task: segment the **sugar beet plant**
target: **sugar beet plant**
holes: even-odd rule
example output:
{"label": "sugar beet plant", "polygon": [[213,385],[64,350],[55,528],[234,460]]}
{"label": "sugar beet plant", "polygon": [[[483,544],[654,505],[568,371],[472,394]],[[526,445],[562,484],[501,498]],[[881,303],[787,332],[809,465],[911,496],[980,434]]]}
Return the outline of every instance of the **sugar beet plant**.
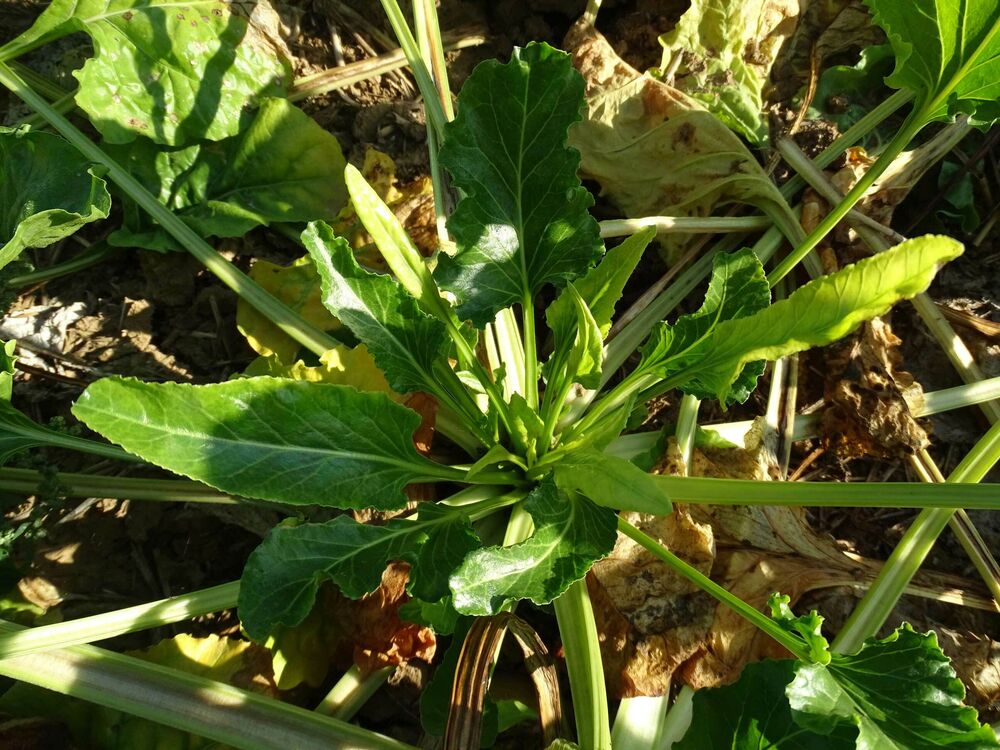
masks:
{"label": "sugar beet plant", "polygon": [[[300,237],[321,279],[323,304],[368,350],[394,394],[425,393],[435,397],[450,444],[430,455],[414,447],[420,416],[383,391],[275,377],[243,377],[214,385],[156,384],[112,376],[90,385],[73,407],[76,417],[135,457],[235,496],[300,506],[299,521],[274,528],[248,560],[239,590],[238,616],[247,635],[258,642],[303,622],[328,581],[354,599],[378,588],[386,563],[401,559],[411,564],[405,615],[430,625],[440,634],[465,633],[468,618],[498,615],[526,602],[553,606],[564,646],[580,747],[610,747],[610,720],[596,629],[583,576],[624,534],[777,640],[795,659],[751,665],[738,684],[697,695],[692,726],[678,747],[925,748],[996,748],[994,733],[962,704],[963,690],[933,638],[904,627],[851,653],[830,653],[817,614],[795,617],[784,597],[772,596],[770,617],[737,599],[618,515],[621,510],[667,515],[673,500],[722,501],[733,492],[733,483],[650,475],[614,451],[633,414],[651,397],[673,390],[729,405],[746,400],[769,361],[835,341],[897,302],[925,291],[939,268],[963,252],[960,243],[940,235],[914,238],[772,301],[771,286],[819,240],[811,235],[770,278],[751,249],[716,255],[700,309],[652,328],[633,367],[617,378],[605,370],[606,342],[621,295],[655,232],[646,229],[607,250],[577,174],[580,154],[566,145],[567,132],[581,115],[585,85],[565,54],[541,43],[516,50],[510,61],[480,64],[463,86],[453,122],[436,113],[444,137],[439,159],[461,197],[446,225],[454,246],[426,260],[361,173],[347,165],[344,179],[354,208],[392,273],[378,274],[360,264],[351,245],[324,221],[310,221]],[[885,2],[876,4],[899,59],[894,81],[918,94],[906,141],[926,122],[965,111],[991,121],[994,104],[977,83],[982,69],[996,70],[999,18],[950,9],[940,15],[975,19],[976,29],[954,49],[942,49],[934,77],[909,28]],[[870,500],[913,507],[991,505],[983,487],[838,486],[826,503],[857,506]],[[744,503],[816,503],[808,485],[742,482]],[[183,246],[190,248],[190,229],[219,215],[195,215],[183,226],[141,197],[143,190],[112,171],[112,177]],[[956,470],[956,481],[977,482],[998,457],[995,429]],[[360,523],[347,513],[322,523],[308,522],[312,506],[399,513],[382,525]],[[91,159],[115,166],[105,152],[93,150],[43,102],[39,110]],[[400,747],[380,736],[354,730],[340,740],[366,747]],[[433,482],[439,499],[408,506],[407,486]],[[264,221],[241,212],[226,217],[238,234]],[[405,49],[414,46],[392,3],[386,3]],[[235,733],[222,736],[244,747],[269,746]],[[4,66],[4,82],[32,98]],[[160,230],[136,223],[130,237]],[[841,216],[858,197],[852,194],[833,213]],[[321,354],[322,338],[299,336]],[[427,69],[411,54],[420,81]],[[258,117],[285,105],[269,103]]]}

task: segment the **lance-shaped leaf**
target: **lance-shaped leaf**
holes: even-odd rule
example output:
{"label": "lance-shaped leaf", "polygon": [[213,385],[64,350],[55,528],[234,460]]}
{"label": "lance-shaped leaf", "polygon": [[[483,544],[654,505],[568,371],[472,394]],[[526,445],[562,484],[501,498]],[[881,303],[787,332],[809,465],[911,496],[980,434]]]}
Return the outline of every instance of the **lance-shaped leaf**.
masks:
{"label": "lance-shaped leaf", "polygon": [[600,384],[600,378],[603,362],[603,341],[600,328],[585,300],[571,281],[560,295],[559,300],[567,299],[572,309],[573,319],[570,324],[563,318],[556,319],[556,325],[552,327],[555,347],[552,355],[543,367],[543,373],[552,388],[555,378],[566,376],[588,388],[597,388]]}
{"label": "lance-shaped leaf", "polygon": [[911,0],[907,2],[892,0],[865,0],[873,13],[874,21],[885,30],[896,56],[896,68],[886,81],[891,86],[910,89],[917,94],[922,119],[926,121],[949,118],[960,112],[970,113],[973,123],[988,125],[1000,119],[1000,6],[993,0]]}
{"label": "lance-shaped leaf", "polygon": [[72,234],[85,224],[108,216],[112,202],[104,180],[94,174],[90,165],[75,148],[58,136],[38,131],[22,131],[0,128],[0,246],[0,269],[17,258],[25,248],[45,247]]}
{"label": "lance-shaped leaf", "polygon": [[[347,191],[342,177],[345,161],[338,140],[302,111],[283,99],[267,98],[244,131],[223,141],[165,150],[144,137],[124,146],[108,148],[108,152],[152,193],[203,236],[234,237],[243,235],[255,227],[276,222],[303,222],[334,219],[347,201]],[[129,201],[126,208],[124,228],[112,234],[109,239],[115,245],[156,250],[180,249],[175,240],[150,220],[147,214]]]}
{"label": "lance-shaped leaf", "polygon": [[567,491],[578,491],[599,505],[610,508],[663,515],[670,513],[672,508],[666,489],[656,477],[645,472],[630,462],[590,448],[582,448],[568,453],[554,468],[554,477],[557,485]]}
{"label": "lance-shaped leaf", "polygon": [[358,598],[378,588],[386,563],[403,558],[414,564],[408,589],[431,600],[441,599],[448,593],[448,577],[470,551],[479,546],[479,540],[465,515],[459,510],[442,508],[430,503],[422,505],[418,520],[394,520],[383,526],[360,524],[348,516],[340,516],[326,523],[276,527],[248,559],[242,575],[238,609],[242,626],[253,639],[263,640],[279,626],[295,626],[303,621],[312,608],[320,585],[326,580],[332,581],[346,597]]}
{"label": "lance-shaped leaf", "polygon": [[905,624],[885,639],[867,641],[859,653],[851,655],[834,654],[828,666],[798,664],[795,679],[787,686],[786,693],[796,723],[803,728],[824,733],[835,732],[845,727],[858,730],[857,748],[931,750],[944,747],[962,750],[981,750],[1000,747],[992,728],[979,724],[976,710],[963,704],[966,690],[938,645],[935,633],[918,634]]}
{"label": "lance-shaped leaf", "polygon": [[580,119],[583,100],[583,80],[572,67],[568,56],[544,44],[532,44],[523,49],[516,49],[509,64],[487,61],[478,66],[462,87],[456,120],[447,126],[440,160],[452,174],[454,184],[466,193],[447,224],[459,249],[454,256],[441,255],[435,276],[440,285],[458,296],[460,316],[480,327],[492,320],[497,311],[531,297],[546,284],[561,285],[584,274],[602,251],[598,226],[587,210],[594,200],[578,179],[579,153],[565,144],[569,126]]}
{"label": "lance-shaped leaf", "polygon": [[506,547],[487,547],[472,552],[452,575],[450,584],[455,608],[462,614],[493,615],[507,602],[528,598],[536,604],[546,604],[559,596],[575,581],[583,577],[595,561],[607,555],[613,547],[616,539],[617,520],[614,511],[598,506],[581,495],[563,493],[550,480],[539,485],[523,502],[535,525],[535,531],[526,541]]}
{"label": "lance-shaped leaf", "polygon": [[771,68],[784,41],[794,29],[799,11],[798,0],[745,0],[741,2],[726,0],[694,0],[672,31],[660,36],[660,43],[666,48],[675,72],[673,82],[676,87],[702,102],[727,125],[757,144],[767,139],[767,123],[764,116],[763,91],[769,80]]}
{"label": "lance-shaped leaf", "polygon": [[336,236],[327,224],[315,221],[302,233],[302,240],[313,259],[322,281],[323,301],[327,308],[365,343],[394,390],[404,393],[416,390],[433,390],[435,381],[432,373],[435,363],[443,360],[448,337],[444,324],[421,310],[416,301],[391,277],[365,271],[355,260],[353,251],[345,239]]}
{"label": "lance-shaped leaf", "polygon": [[828,344],[846,335],[862,322],[885,313],[897,301],[910,298],[926,289],[941,265],[959,256],[963,250],[961,243],[946,237],[929,235],[904,242],[891,249],[808,283],[790,296],[750,316],[721,321],[709,335],[707,347],[697,361],[686,360],[682,370],[667,377],[695,387],[695,394],[711,394],[722,402],[732,398],[732,385],[746,363],[762,360],[772,360],[816,346]]}
{"label": "lance-shaped leaf", "polygon": [[[744,318],[765,309],[770,301],[770,291],[760,262],[752,250],[745,249],[735,253],[716,255],[709,285],[703,305],[697,312],[680,317],[673,325],[662,323],[657,326],[642,349],[643,358],[639,369],[648,368],[664,380],[689,368],[709,355],[716,328],[724,321]],[[762,370],[762,366],[755,364],[746,368],[746,375],[737,370],[732,381],[736,381],[726,398],[724,405],[732,401],[743,400],[748,396]],[[715,395],[714,391],[708,391],[696,378],[684,381],[682,389],[701,398],[709,398]]]}
{"label": "lance-shaped leaf", "polygon": [[259,377],[201,386],[173,383],[151,384],[132,379],[107,378],[90,385],[73,407],[73,413],[92,429],[149,462],[235,495],[296,504],[314,504],[345,508],[399,508],[407,502],[403,489],[408,483],[460,475],[419,455],[412,440],[421,419],[416,413],[391,401],[384,393],[360,392],[351,387]]}
{"label": "lance-shaped leaf", "polygon": [[[253,115],[248,103],[261,96],[283,94],[291,78],[291,65],[279,42],[252,19],[246,17],[240,4],[203,0],[180,4],[166,0],[53,0],[27,31],[0,49],[1,60],[71,33],[86,32],[93,42],[95,53],[75,75],[81,84],[75,100],[109,143],[127,143],[140,134],[165,145],[180,145],[201,139],[216,140],[237,134]],[[254,18],[275,12],[262,0],[254,4]]]}

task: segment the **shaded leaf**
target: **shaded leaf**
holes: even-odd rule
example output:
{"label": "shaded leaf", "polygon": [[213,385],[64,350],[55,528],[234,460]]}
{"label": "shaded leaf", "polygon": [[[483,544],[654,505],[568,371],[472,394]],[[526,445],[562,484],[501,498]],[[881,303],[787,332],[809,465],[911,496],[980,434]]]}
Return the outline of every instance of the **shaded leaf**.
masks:
{"label": "shaded leaf", "polygon": [[349,387],[259,377],[201,386],[173,383],[150,384],[131,379],[107,378],[90,385],[73,407],[73,413],[89,427],[149,462],[233,494],[295,504],[313,504],[347,507],[398,508],[406,502],[405,485],[442,476],[439,470],[446,469],[417,454],[412,437],[421,420],[416,413],[391,401],[384,393],[363,393]]}
{"label": "shaded leaf", "polygon": [[442,509],[428,503],[421,506],[419,520],[392,520],[384,526],[360,524],[347,516],[340,516],[327,523],[276,527],[250,556],[243,573],[238,608],[243,627],[252,638],[261,640],[280,626],[295,626],[302,622],[313,606],[321,583],[330,579],[345,596],[356,599],[378,588],[386,565],[391,560],[406,559],[415,563],[414,577],[409,586],[425,599],[433,602],[447,594],[448,577],[469,551],[480,544],[465,515],[459,511]]}
{"label": "shaded leaf", "polygon": [[667,67],[675,71],[670,82],[680,90],[699,100],[728,126],[758,145],[767,139],[768,129],[764,112],[763,91],[769,80],[771,68],[783,43],[795,28],[799,12],[799,3],[795,0],[751,0],[743,2],[724,0],[694,0],[672,31],[660,36],[659,41],[666,49]]}
{"label": "shaded leaf", "polygon": [[896,88],[907,88],[915,92],[926,121],[947,119],[961,112],[968,113],[972,122],[986,126],[1000,118],[1000,7],[992,0],[913,0],[907,4],[891,0],[865,0],[872,11],[874,21],[885,30],[896,56],[896,68],[885,82]]}
{"label": "shaded leaf", "polygon": [[595,561],[605,556],[614,547],[617,525],[615,512],[598,506],[580,495],[563,493],[551,482],[545,482],[534,489],[523,502],[535,525],[535,531],[526,541],[506,547],[487,547],[472,552],[450,578],[455,608],[462,614],[493,615],[507,602],[528,598],[536,604],[547,604],[560,595],[574,582],[582,578]]}
{"label": "shaded leaf", "polygon": [[[204,143],[166,150],[144,137],[124,146],[107,148],[109,153],[163,203],[203,236],[240,237],[255,227],[276,222],[304,222],[335,218],[348,198],[342,175],[345,161],[338,141],[301,110],[283,99],[266,98],[248,126],[236,136],[216,143]],[[156,225],[137,206],[127,205],[124,227],[108,237],[111,244],[157,250],[178,249],[176,241]]]}
{"label": "shaded leaf", "polygon": [[435,390],[434,366],[444,360],[448,338],[444,323],[421,311],[416,300],[393,278],[369,272],[359,266],[347,241],[335,235],[328,225],[315,221],[302,233],[302,240],[308,249],[322,280],[323,303],[365,344],[395,391],[404,393],[416,390]]}
{"label": "shaded leaf", "polygon": [[515,50],[509,64],[490,61],[480,64],[463,84],[456,120],[447,126],[440,160],[453,176],[453,184],[466,192],[447,224],[459,249],[454,256],[441,255],[435,276],[440,285],[457,295],[459,316],[482,328],[499,310],[531,297],[547,284],[560,285],[584,274],[600,254],[601,244],[597,223],[587,211],[593,200],[576,175],[580,154],[566,146],[566,130],[580,118],[584,84],[572,67],[568,56],[542,43]]}
{"label": "shaded leaf", "polygon": [[0,269],[14,260],[27,248],[45,247],[72,234],[85,224],[107,217],[111,207],[111,199],[104,180],[95,174],[91,166],[74,147],[58,136],[43,132],[0,128],[0,244]]}
{"label": "shaded leaf", "polygon": [[677,750],[715,750],[722,748],[738,750],[854,750],[856,732],[846,727],[832,735],[804,730],[795,723],[785,692],[786,687],[795,677],[795,662],[791,660],[769,660],[747,665],[736,684],[700,690],[694,694],[691,724],[683,738],[673,747]]}
{"label": "shaded leaf", "polygon": [[[241,5],[222,2],[205,2],[182,5],[164,0],[54,0],[28,30],[0,49],[0,59],[79,31],[86,32],[94,43],[95,55],[74,73],[81,84],[75,100],[109,143],[128,143],[140,135],[165,145],[180,145],[200,139],[217,140],[236,134],[251,118],[251,103],[261,96],[283,94],[291,79],[291,62],[275,38],[262,33],[261,26],[245,16]],[[255,18],[274,11],[262,0],[253,3]]]}

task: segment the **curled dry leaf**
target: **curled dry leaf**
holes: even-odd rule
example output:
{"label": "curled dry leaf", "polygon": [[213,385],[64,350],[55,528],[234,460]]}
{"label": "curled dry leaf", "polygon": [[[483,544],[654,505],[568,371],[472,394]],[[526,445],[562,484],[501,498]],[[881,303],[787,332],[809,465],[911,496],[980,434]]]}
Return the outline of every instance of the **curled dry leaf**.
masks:
{"label": "curled dry leaf", "polygon": [[986,721],[996,721],[1000,711],[1000,643],[985,636],[951,630],[938,626],[937,630],[941,648],[952,661],[952,665],[967,689],[967,703],[977,708],[980,712],[980,718]]}
{"label": "curled dry leaf", "polygon": [[402,664],[415,658],[430,663],[435,655],[436,639],[431,629],[399,620],[399,608],[408,598],[405,592],[409,568],[404,562],[391,563],[384,573],[380,587],[358,600],[349,599],[330,586],[322,588],[317,605],[301,624],[293,628],[284,628],[267,640],[267,645],[272,654],[276,683],[281,690],[290,689],[304,682],[314,686],[321,685],[331,668],[344,670],[355,664],[364,672]]}
{"label": "curled dry leaf", "polygon": [[598,182],[604,192],[629,218],[652,215],[707,216],[718,206],[734,201],[755,205],[780,223],[786,220],[788,210],[779,193],[739,138],[691,97],[646,74],[641,74],[619,58],[605,38],[590,26],[578,23],[568,34],[563,44],[573,57],[573,65],[585,76],[587,101],[584,119],[570,130],[568,142],[582,153],[581,174]]}
{"label": "curled dry leaf", "polygon": [[821,437],[825,447],[845,459],[872,456],[882,458],[896,458],[914,453],[929,446],[928,434],[911,413],[911,404],[922,402],[922,389],[910,373],[902,369],[901,341],[883,319],[877,318],[866,323],[847,341],[826,349],[824,355],[827,371],[824,397],[828,404],[821,417]]}

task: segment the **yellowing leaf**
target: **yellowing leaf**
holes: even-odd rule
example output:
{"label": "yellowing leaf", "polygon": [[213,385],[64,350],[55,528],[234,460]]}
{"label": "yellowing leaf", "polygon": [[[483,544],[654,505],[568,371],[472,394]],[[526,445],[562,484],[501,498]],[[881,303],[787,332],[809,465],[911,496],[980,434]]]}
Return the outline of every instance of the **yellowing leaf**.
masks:
{"label": "yellowing leaf", "polygon": [[[340,327],[339,321],[328,312],[321,300],[320,279],[309,256],[304,256],[288,266],[282,266],[258,259],[250,269],[250,277],[267,291],[298,313],[306,321],[324,331],[334,331]],[[263,356],[276,356],[281,363],[294,362],[301,345],[240,297],[237,309],[237,325],[253,349]]]}
{"label": "yellowing leaf", "polygon": [[362,390],[386,392],[399,401],[402,397],[391,392],[383,374],[378,368],[364,344],[351,349],[345,346],[339,346],[322,354],[319,366],[310,366],[300,359],[289,365],[285,365],[276,356],[260,357],[252,362],[244,372],[249,376],[265,376],[281,377],[317,383],[330,383],[338,385],[347,385]]}

